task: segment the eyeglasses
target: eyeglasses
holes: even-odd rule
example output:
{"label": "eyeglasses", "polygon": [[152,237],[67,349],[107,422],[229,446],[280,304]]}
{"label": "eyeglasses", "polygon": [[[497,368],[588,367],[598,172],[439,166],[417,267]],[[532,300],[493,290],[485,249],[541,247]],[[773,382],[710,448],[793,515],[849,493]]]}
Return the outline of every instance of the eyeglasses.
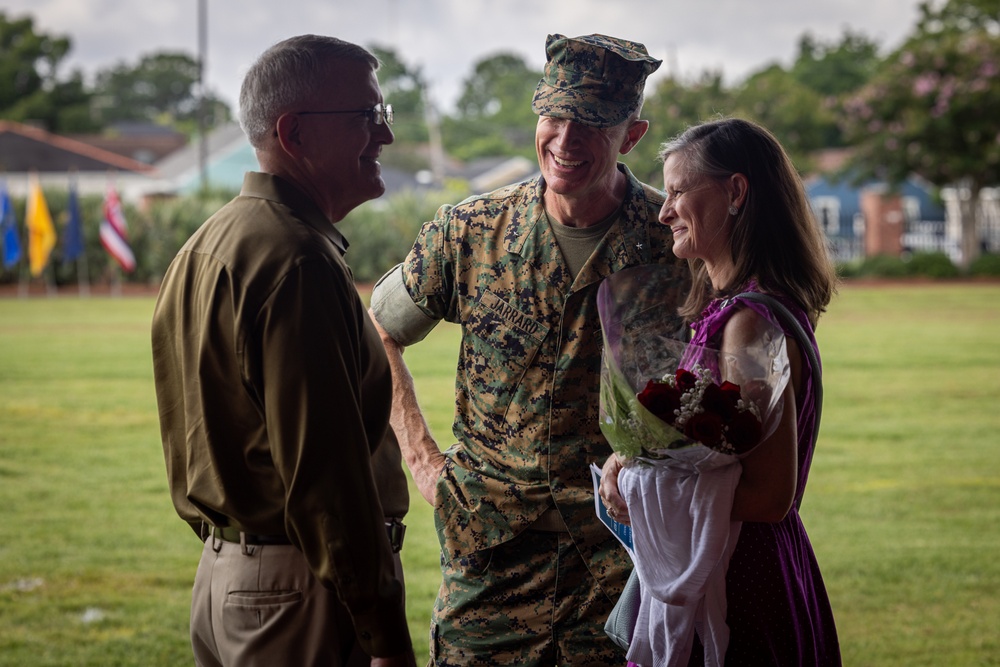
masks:
{"label": "eyeglasses", "polygon": [[372,108],[368,109],[322,111],[304,111],[294,112],[300,115],[318,115],[333,114],[362,113],[366,115],[370,121],[377,125],[385,124],[392,125],[393,121],[393,107],[390,105],[379,103]]}

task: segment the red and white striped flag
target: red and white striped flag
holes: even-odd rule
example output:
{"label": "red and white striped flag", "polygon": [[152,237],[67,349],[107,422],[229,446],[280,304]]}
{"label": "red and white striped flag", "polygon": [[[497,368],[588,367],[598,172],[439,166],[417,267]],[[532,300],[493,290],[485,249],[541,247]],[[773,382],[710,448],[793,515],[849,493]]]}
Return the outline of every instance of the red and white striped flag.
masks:
{"label": "red and white striped flag", "polygon": [[121,209],[120,199],[113,185],[109,185],[104,202],[104,219],[100,225],[100,241],[109,254],[114,258],[124,271],[129,272],[133,271],[136,266],[135,258],[127,240],[127,224]]}

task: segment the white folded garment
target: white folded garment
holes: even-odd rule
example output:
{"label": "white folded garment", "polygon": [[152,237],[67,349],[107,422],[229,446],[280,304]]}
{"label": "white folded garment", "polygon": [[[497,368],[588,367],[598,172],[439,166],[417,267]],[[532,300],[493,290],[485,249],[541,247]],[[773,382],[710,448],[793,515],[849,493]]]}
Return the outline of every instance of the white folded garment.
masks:
{"label": "white folded garment", "polygon": [[705,665],[723,665],[729,638],[729,629],[725,622],[727,611],[725,581],[728,564],[739,535],[741,523],[730,521],[735,490],[743,468],[736,456],[719,453],[701,445],[669,452],[672,458],[654,460],[642,459],[628,464],[619,476],[619,488],[627,504],[632,527],[635,563],[641,585],[641,602],[635,632],[626,658],[645,667],[687,665],[696,630],[705,649]]}

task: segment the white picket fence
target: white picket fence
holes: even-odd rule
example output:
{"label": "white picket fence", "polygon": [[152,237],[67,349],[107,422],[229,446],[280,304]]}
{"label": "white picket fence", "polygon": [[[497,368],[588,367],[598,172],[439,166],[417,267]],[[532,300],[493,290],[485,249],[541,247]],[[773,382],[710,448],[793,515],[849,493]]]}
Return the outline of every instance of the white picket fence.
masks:
{"label": "white picket fence", "polygon": [[[968,195],[967,191],[961,191],[956,188],[948,188],[941,191],[945,206],[945,221],[906,220],[902,240],[903,252],[944,252],[955,263],[961,262],[961,229],[959,219],[959,197]],[[1000,253],[1000,187],[982,190],[980,198],[980,221],[978,234],[983,252]],[[864,219],[857,219],[854,223],[851,235],[828,235],[828,243],[835,259],[840,263],[863,258],[865,254],[864,241]]]}

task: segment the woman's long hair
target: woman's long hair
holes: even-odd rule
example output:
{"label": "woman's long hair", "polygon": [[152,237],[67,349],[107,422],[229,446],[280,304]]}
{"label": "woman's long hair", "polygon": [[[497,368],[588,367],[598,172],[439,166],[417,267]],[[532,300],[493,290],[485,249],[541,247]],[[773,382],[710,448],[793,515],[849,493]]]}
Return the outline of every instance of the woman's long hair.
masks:
{"label": "woman's long hair", "polygon": [[680,313],[690,319],[697,317],[712,298],[731,295],[755,278],[763,291],[782,294],[794,300],[805,309],[814,324],[829,303],[836,289],[836,273],[827,249],[825,239],[816,221],[800,178],[782,147],[768,130],[750,121],[730,118],[705,123],[690,128],[661,147],[659,158],[664,161],[673,154],[681,158],[688,169],[722,181],[735,173],[744,174],[749,184],[747,197],[733,224],[729,248],[736,269],[732,281],[717,292],[712,287],[704,262],[700,259],[690,260],[693,279],[692,290]]}

